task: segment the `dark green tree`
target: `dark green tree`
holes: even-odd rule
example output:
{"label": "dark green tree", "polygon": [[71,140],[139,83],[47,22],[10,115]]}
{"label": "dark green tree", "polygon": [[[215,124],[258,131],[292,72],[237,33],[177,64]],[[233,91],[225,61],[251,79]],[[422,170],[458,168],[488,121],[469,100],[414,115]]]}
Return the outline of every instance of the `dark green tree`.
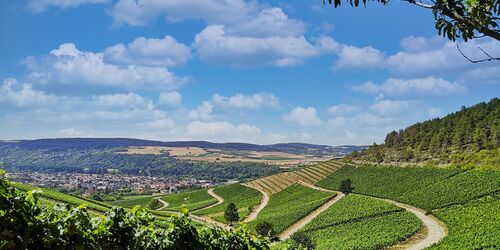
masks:
{"label": "dark green tree", "polygon": [[225,211],[224,216],[225,220],[230,223],[235,223],[239,221],[238,209],[234,203],[230,203],[227,207]]}
{"label": "dark green tree", "polygon": [[[500,31],[499,27],[500,9],[500,0],[435,0],[425,0],[421,1],[413,0],[403,0],[415,6],[429,10],[433,12],[435,23],[435,27],[440,35],[454,41],[458,38],[462,38],[465,41],[472,39],[477,38],[479,33],[482,36],[487,36],[500,41]],[[341,5],[342,0],[323,0],[323,3],[327,2],[336,8]],[[350,5],[358,8],[360,0],[346,0]],[[384,5],[389,4],[390,0],[375,0]],[[494,58],[485,53],[489,57],[483,61],[499,60],[500,58]],[[363,5],[366,6],[367,0],[362,0]]]}
{"label": "dark green tree", "polygon": [[292,234],[291,238],[296,244],[308,250],[314,250],[316,247],[314,241],[308,237],[305,233],[299,232]]}
{"label": "dark green tree", "polygon": [[346,195],[352,192],[354,188],[353,186],[352,188],[352,183],[351,179],[346,179],[342,181],[340,186],[339,189],[342,193],[346,194]]}
{"label": "dark green tree", "polygon": [[264,221],[257,224],[256,228],[256,232],[260,235],[266,237],[267,237],[272,240],[272,241],[277,240],[277,235],[272,224]]}

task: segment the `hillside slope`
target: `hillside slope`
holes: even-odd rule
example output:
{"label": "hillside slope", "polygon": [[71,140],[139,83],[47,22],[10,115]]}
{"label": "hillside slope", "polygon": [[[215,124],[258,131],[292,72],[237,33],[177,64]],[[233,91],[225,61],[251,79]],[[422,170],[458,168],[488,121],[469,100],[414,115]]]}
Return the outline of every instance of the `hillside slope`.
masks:
{"label": "hillside slope", "polygon": [[348,158],[355,160],[381,163],[400,162],[424,162],[432,164],[440,163],[445,164],[449,163],[478,165],[490,168],[500,168],[500,99],[495,98],[486,103],[480,103],[468,108],[464,107],[459,111],[448,115],[442,118],[438,118],[415,124],[397,132],[393,131],[388,134],[383,145],[374,145],[365,151],[352,153]]}

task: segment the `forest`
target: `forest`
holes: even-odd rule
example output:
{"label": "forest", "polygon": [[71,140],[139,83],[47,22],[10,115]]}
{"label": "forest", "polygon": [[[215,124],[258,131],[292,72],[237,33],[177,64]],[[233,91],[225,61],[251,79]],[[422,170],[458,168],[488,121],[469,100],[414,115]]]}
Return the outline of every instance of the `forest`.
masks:
{"label": "forest", "polygon": [[498,168],[500,164],[500,99],[495,98],[488,102],[483,102],[468,108],[464,106],[458,111],[441,118],[437,118],[423,122],[417,123],[401,130],[388,133],[383,144],[379,145],[374,144],[364,151],[352,153],[347,159],[378,163],[407,162],[412,163],[423,162],[431,164],[454,164],[466,166],[473,166],[487,168]]}

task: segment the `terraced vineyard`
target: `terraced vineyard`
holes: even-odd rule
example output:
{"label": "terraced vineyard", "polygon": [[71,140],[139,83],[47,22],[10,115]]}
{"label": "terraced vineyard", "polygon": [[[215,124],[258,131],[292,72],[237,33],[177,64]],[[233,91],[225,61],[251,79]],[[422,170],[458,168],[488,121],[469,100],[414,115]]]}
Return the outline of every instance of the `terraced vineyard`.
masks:
{"label": "terraced vineyard", "polygon": [[268,194],[275,194],[297,183],[299,180],[308,183],[313,184],[319,181],[338,169],[343,165],[335,161],[326,161],[321,163],[295,171],[276,174],[251,181],[246,183],[246,185],[265,192]]}
{"label": "terraced vineyard", "polygon": [[420,228],[421,222],[416,216],[396,206],[383,201],[368,197],[353,195],[348,195],[335,204],[317,217],[310,223],[300,230],[312,239],[317,242],[317,249],[378,249],[390,246],[399,241],[403,240],[412,235]]}
{"label": "terraced vineyard", "polygon": [[344,167],[317,184],[326,188],[337,189],[341,180],[349,178],[353,181],[355,192],[371,195],[385,197],[425,209],[443,221],[447,225],[449,232],[445,239],[433,248],[440,249],[495,249],[500,247],[500,220],[499,198],[500,186],[500,171],[488,171],[474,170],[462,171],[454,169],[422,168],[372,167]]}
{"label": "terraced vineyard", "polygon": [[253,208],[257,206],[261,200],[261,193],[256,190],[242,185],[238,183],[229,185],[221,186],[214,189],[215,193],[223,198],[224,202],[214,207],[206,209],[201,209],[194,212],[192,214],[206,216],[221,222],[225,222],[224,216],[224,212],[228,204],[234,203],[238,209],[239,218],[242,220],[251,212]]}
{"label": "terraced vineyard", "polygon": [[185,207],[189,209],[189,211],[193,211],[213,204],[217,202],[215,198],[209,195],[206,189],[201,189],[199,190],[184,192],[162,196],[160,199],[168,203],[169,204],[164,210],[179,212]]}
{"label": "terraced vineyard", "polygon": [[27,191],[32,190],[40,190],[41,192],[40,196],[44,201],[45,204],[49,204],[60,203],[73,205],[75,206],[84,205],[90,210],[98,213],[102,213],[106,212],[111,211],[111,206],[105,203],[92,200],[93,199],[86,199],[65,194],[48,189],[40,188],[25,184],[19,183],[12,183],[13,186],[21,190]]}
{"label": "terraced vineyard", "polygon": [[115,206],[129,207],[130,208],[138,205],[142,206],[146,206],[150,202],[153,197],[152,195],[134,195],[132,196],[125,196],[121,199],[116,201],[106,202],[109,204]]}
{"label": "terraced vineyard", "polygon": [[323,192],[309,188],[299,184],[295,184],[271,196],[268,204],[260,213],[256,220],[249,223],[249,228],[255,228],[255,226],[261,222],[267,222],[272,224],[276,232],[278,233],[284,230],[301,218],[305,216],[335,195],[333,193]]}

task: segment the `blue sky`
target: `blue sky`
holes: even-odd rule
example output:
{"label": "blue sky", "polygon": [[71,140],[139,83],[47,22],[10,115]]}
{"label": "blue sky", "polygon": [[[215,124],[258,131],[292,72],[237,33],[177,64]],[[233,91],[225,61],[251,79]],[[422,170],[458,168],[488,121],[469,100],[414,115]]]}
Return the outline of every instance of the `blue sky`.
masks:
{"label": "blue sky", "polygon": [[[25,1],[5,0],[0,3],[0,139],[17,139],[59,137],[129,137],[162,140],[206,140],[220,142],[246,142],[263,144],[281,142],[305,142],[334,145],[380,143],[391,130],[403,128],[415,122],[442,116],[459,108],[498,97],[500,66],[498,62],[471,64],[458,53],[455,44],[437,36],[433,26],[432,13],[401,2],[392,2],[387,7],[371,2],[368,7],[355,9],[345,5],[338,9],[322,5],[322,1],[168,0],[29,0]],[[493,55],[500,55],[500,43],[486,38],[460,44],[463,51],[472,58],[483,57],[478,45]]]}

